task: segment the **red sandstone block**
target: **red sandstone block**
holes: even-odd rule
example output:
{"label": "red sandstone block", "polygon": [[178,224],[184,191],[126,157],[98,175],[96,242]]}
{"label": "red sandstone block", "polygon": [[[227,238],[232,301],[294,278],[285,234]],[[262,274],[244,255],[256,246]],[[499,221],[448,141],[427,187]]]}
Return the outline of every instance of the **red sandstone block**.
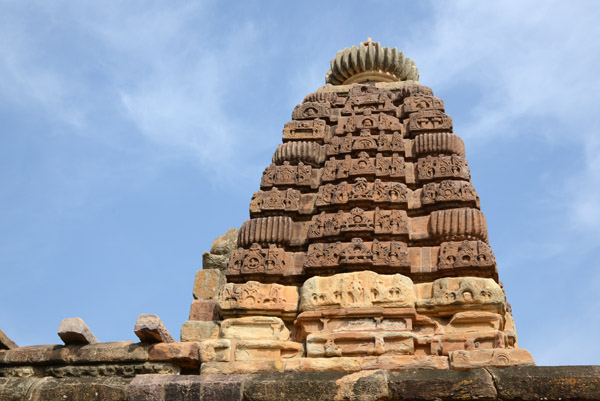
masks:
{"label": "red sandstone block", "polygon": [[189,317],[189,320],[202,321],[210,321],[219,320],[219,317],[217,309],[217,300],[194,300],[191,305]]}

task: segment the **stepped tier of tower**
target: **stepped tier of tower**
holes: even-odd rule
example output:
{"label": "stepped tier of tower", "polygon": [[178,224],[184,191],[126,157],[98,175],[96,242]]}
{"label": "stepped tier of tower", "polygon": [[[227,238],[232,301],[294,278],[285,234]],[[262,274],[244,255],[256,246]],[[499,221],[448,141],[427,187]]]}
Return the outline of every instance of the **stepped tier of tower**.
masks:
{"label": "stepped tier of tower", "polygon": [[[247,372],[271,370],[314,370],[435,368],[439,369],[534,364],[529,352],[519,349],[511,311],[498,277],[495,257],[489,245],[486,223],[477,194],[473,186],[462,140],[453,133],[452,119],[445,113],[443,101],[416,81],[368,82],[343,85],[328,85],[311,94],[293,110],[292,120],[284,125],[282,143],[277,148],[250,203],[250,219],[243,223],[235,240],[218,240],[213,253],[206,255],[206,267],[223,267],[223,271],[200,270],[196,285],[212,295],[194,301],[191,315],[204,317],[204,321],[191,319],[182,327],[182,339],[202,341],[203,359],[202,372]],[[227,242],[226,251],[217,249]]]}

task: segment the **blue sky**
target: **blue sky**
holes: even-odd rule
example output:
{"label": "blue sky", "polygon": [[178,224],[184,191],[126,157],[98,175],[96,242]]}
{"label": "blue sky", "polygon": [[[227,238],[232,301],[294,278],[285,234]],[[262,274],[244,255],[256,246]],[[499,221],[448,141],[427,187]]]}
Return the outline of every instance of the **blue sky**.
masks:
{"label": "blue sky", "polygon": [[78,316],[84,319],[101,341],[134,340],[133,325],[139,313],[157,313],[176,337],[189,311],[194,274],[214,238],[248,219],[248,205],[296,104],[322,84],[335,52],[371,37],[386,46],[396,46],[417,63],[423,83],[444,100],[457,134],[464,139],[473,181],[487,219],[490,239],[514,313],[521,347],[530,350],[539,365],[600,364],[600,346],[595,339],[600,331],[600,209],[600,74],[600,3],[592,1],[500,2],[462,1],[307,1],[297,2],[91,1],[87,2],[0,0],[0,274],[0,328],[20,345],[59,343],[56,331],[62,318]]}

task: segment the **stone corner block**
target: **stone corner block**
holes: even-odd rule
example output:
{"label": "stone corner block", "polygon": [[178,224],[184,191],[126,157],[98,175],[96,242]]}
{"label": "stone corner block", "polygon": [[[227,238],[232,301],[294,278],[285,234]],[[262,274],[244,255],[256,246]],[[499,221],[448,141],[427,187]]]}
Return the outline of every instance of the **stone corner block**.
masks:
{"label": "stone corner block", "polygon": [[158,316],[154,314],[140,314],[135,322],[134,332],[141,342],[153,343],[162,342],[170,343],[175,341],[174,339]]}
{"label": "stone corner block", "polygon": [[77,317],[73,318],[68,318],[61,321],[59,325],[58,334],[59,336],[66,345],[77,344],[94,344],[99,342],[87,325],[81,318]]}
{"label": "stone corner block", "polygon": [[193,293],[194,298],[202,300],[215,299],[217,298],[220,290],[226,283],[226,279],[225,275],[222,271],[215,269],[201,269],[196,272]]}

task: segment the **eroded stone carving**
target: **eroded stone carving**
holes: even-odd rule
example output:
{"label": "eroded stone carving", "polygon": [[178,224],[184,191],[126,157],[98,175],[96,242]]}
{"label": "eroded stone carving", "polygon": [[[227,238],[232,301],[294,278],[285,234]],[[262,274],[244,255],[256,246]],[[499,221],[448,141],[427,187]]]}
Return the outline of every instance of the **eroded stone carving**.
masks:
{"label": "eroded stone carving", "polygon": [[375,112],[396,114],[396,108],[392,102],[392,93],[384,89],[379,89],[370,85],[356,85],[351,88],[348,94],[348,98],[342,111],[342,115],[357,114],[367,114]]}
{"label": "eroded stone carving", "polygon": [[297,190],[289,188],[286,190],[279,190],[274,187],[269,191],[257,191],[252,198],[250,205],[250,213],[260,213],[264,211],[276,211],[297,212],[299,208],[300,192]]}
{"label": "eroded stone carving", "polygon": [[445,242],[440,245],[439,268],[444,269],[449,269],[461,267],[493,267],[496,263],[495,257],[489,245],[481,241],[465,241],[459,242]]}
{"label": "eroded stone carving", "polygon": [[387,307],[413,307],[415,300],[412,281],[407,277],[399,274],[391,275],[382,275],[369,271],[339,274],[329,277],[313,277],[305,281],[304,285],[302,286],[300,308],[303,311],[339,308],[355,308],[376,306]]}
{"label": "eroded stone carving", "polygon": [[451,156],[428,156],[424,158],[419,158],[417,166],[417,176],[418,180],[423,182],[443,178],[457,178],[466,180],[470,179],[470,172],[465,159],[459,156],[453,155]]}
{"label": "eroded stone carving", "polygon": [[261,188],[269,188],[273,186],[312,186],[312,167],[301,162],[296,165],[292,165],[286,161],[280,166],[273,164],[266,168],[261,179]]}
{"label": "eroded stone carving", "polygon": [[331,158],[326,162],[322,171],[321,180],[324,182],[346,179],[349,177],[367,177],[371,176],[397,178],[404,178],[405,172],[405,165],[404,158],[395,153],[390,157],[383,156],[382,154],[378,153],[375,158],[370,157],[367,152],[362,152],[355,158],[351,158],[349,154],[342,160],[338,160]]}
{"label": "eroded stone carving", "polygon": [[297,286],[285,286],[278,284],[264,284],[254,281],[249,281],[244,284],[239,284],[229,283],[224,286],[219,296],[219,310],[221,315],[226,318],[238,315],[254,315],[277,316],[284,318],[294,318],[297,312],[299,295]]}
{"label": "eroded stone carving", "polygon": [[327,103],[319,102],[305,102],[301,104],[296,106],[292,114],[292,120],[313,120],[318,118],[325,119],[329,120],[331,113],[331,109]]}
{"label": "eroded stone carving", "polygon": [[503,313],[505,308],[505,302],[503,293],[501,288],[493,279],[470,277],[460,277],[456,278],[444,278],[438,279],[431,283],[424,283],[415,285],[415,289],[417,296],[416,309],[442,315],[455,313],[457,309],[470,310],[492,311],[496,313]]}
{"label": "eroded stone carving", "polygon": [[411,114],[408,120],[407,129],[411,136],[412,137],[420,133],[427,132],[438,132],[443,131],[448,132],[452,132],[452,119],[446,114],[439,110],[427,110]]}
{"label": "eroded stone carving", "polygon": [[263,249],[258,243],[253,243],[248,250],[241,248],[233,251],[228,265],[227,272],[227,276],[243,274],[254,275],[258,274],[263,275],[282,275],[289,264],[289,259],[285,251],[281,248],[277,248],[274,244],[270,244],[267,248]]}
{"label": "eroded stone carving", "polygon": [[477,204],[478,197],[471,183],[467,181],[445,180],[438,183],[429,183],[424,185],[421,194],[421,203],[424,205],[432,205],[441,202],[468,202]]}
{"label": "eroded stone carving", "polygon": [[401,117],[405,118],[412,113],[416,113],[428,110],[434,110],[444,112],[444,104],[442,100],[436,97],[428,95],[422,95],[420,96],[411,96],[403,99],[403,103],[400,107],[400,113]]}

